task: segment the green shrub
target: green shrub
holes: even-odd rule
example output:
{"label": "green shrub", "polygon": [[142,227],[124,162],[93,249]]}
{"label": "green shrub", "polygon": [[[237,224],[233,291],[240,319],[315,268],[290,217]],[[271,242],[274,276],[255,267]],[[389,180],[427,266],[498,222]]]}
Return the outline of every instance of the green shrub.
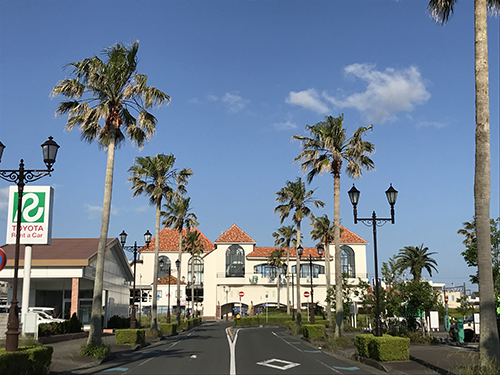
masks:
{"label": "green shrub", "polygon": [[115,340],[116,344],[123,345],[145,345],[145,329],[119,329],[115,331]]}
{"label": "green shrub", "polygon": [[92,344],[81,347],[80,351],[80,355],[85,356],[93,356],[97,358],[101,358],[106,356],[110,354],[111,351],[110,346],[103,344],[99,345],[92,343]]}
{"label": "green shrub", "polygon": [[129,328],[130,326],[130,318],[126,318],[118,316],[119,315],[114,315],[109,319],[107,327],[110,329],[122,329]]}
{"label": "green shrub", "polygon": [[17,351],[13,352],[9,352],[5,351],[5,348],[0,348],[0,374],[4,375],[25,374],[29,375],[34,374],[49,374],[50,370],[50,366],[53,348],[49,346],[39,346],[35,347],[19,347]]}
{"label": "green shrub", "polygon": [[38,336],[41,337],[53,335],[58,334],[64,334],[81,332],[82,328],[82,324],[77,317],[75,312],[71,318],[71,319],[61,322],[43,323],[39,324],[38,329]]}
{"label": "green shrub", "polygon": [[349,339],[344,336],[340,336],[340,337],[333,338],[328,341],[329,345],[333,347],[334,348],[341,348],[347,346],[349,346],[353,344],[352,340]]}
{"label": "green shrub", "polygon": [[173,334],[177,332],[177,324],[175,323],[160,323],[160,330],[162,333],[169,334]]}
{"label": "green shrub", "polygon": [[142,315],[140,318],[140,326],[143,327],[150,327],[151,325],[151,316],[146,315]]}
{"label": "green shrub", "polygon": [[363,357],[369,357],[369,354],[368,345],[372,337],[375,337],[371,334],[359,334],[355,336],[355,340],[354,341],[358,354]]}
{"label": "green shrub", "polygon": [[409,360],[409,350],[410,338],[396,337],[384,334],[382,337],[377,337],[371,334],[360,334],[355,337],[355,345],[360,356],[371,358],[380,361],[388,361]]}
{"label": "green shrub", "polygon": [[321,324],[303,324],[302,327],[302,333],[305,338],[313,339],[318,338],[324,338],[325,336],[325,325]]}

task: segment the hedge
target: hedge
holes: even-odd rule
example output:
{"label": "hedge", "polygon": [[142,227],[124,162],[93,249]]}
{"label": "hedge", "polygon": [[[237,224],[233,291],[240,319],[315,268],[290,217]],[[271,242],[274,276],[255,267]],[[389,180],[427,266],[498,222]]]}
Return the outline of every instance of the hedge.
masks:
{"label": "hedge", "polygon": [[53,348],[49,346],[40,346],[36,347],[19,347],[17,351],[11,352],[7,352],[4,348],[0,348],[0,374],[5,375],[11,375],[24,374],[28,375],[35,374],[49,374],[52,354],[53,352]]}
{"label": "hedge", "polygon": [[159,324],[160,330],[161,332],[167,334],[173,334],[177,332],[177,323],[161,323]]}
{"label": "hedge", "polygon": [[115,332],[115,343],[119,345],[145,345],[145,329],[116,329]]}
{"label": "hedge", "polygon": [[57,334],[77,333],[82,331],[82,324],[75,314],[75,312],[70,319],[63,322],[42,323],[38,325],[38,337],[48,336]]}
{"label": "hedge", "polygon": [[324,338],[325,336],[325,325],[321,324],[303,324],[302,327],[302,333],[305,338],[313,339],[316,338]]}
{"label": "hedge", "polygon": [[371,358],[380,361],[392,361],[409,360],[409,351],[410,339],[402,337],[395,337],[385,334],[381,337],[377,337],[371,334],[360,334],[355,337],[355,345],[360,356]]}

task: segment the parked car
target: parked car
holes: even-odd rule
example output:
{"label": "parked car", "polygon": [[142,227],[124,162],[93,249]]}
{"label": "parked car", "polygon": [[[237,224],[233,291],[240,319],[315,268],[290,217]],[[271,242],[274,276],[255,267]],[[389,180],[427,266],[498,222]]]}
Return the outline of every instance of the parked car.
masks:
{"label": "parked car", "polygon": [[57,317],[55,315],[55,309],[51,307],[29,307],[28,310],[28,312],[43,312],[53,317],[53,318]]}
{"label": "parked car", "polygon": [[63,319],[55,318],[48,314],[42,311],[32,311],[35,312],[38,316],[38,324],[45,323],[60,323],[66,321]]}

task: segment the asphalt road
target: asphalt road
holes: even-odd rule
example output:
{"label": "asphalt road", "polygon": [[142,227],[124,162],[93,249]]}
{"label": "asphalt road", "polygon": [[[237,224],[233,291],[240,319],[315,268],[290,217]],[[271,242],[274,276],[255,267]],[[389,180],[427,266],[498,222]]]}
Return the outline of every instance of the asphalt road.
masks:
{"label": "asphalt road", "polygon": [[213,322],[196,327],[191,330],[169,338],[154,346],[144,348],[125,358],[108,362],[86,373],[99,374],[202,374],[226,374],[233,375],[256,374],[344,374],[348,375],[371,374],[382,374],[378,370],[341,357],[335,357],[309,345],[294,337],[288,335],[283,327],[272,326],[245,328],[237,328],[227,323]]}

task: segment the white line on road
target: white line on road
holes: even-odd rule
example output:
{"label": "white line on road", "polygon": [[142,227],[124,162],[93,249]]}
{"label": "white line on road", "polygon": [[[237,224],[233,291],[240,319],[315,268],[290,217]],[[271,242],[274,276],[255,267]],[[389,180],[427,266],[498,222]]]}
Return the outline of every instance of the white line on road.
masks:
{"label": "white line on road", "polygon": [[226,334],[230,350],[230,375],[236,375],[236,367],[235,352],[235,348],[238,334],[239,330],[236,330],[236,332],[234,338],[232,336],[231,327],[227,327],[229,328],[226,328]]}
{"label": "white line on road", "polygon": [[333,367],[330,366],[326,364],[321,361],[316,359],[317,361],[329,369],[335,372],[335,373],[342,374],[342,372]]}
{"label": "white line on road", "polygon": [[[291,343],[286,340],[282,337],[274,332],[271,333],[283,341],[287,344],[291,346],[297,350],[301,352],[302,352],[302,350],[292,344],[296,344],[295,343]],[[296,343],[299,344],[300,344],[300,342]]]}

